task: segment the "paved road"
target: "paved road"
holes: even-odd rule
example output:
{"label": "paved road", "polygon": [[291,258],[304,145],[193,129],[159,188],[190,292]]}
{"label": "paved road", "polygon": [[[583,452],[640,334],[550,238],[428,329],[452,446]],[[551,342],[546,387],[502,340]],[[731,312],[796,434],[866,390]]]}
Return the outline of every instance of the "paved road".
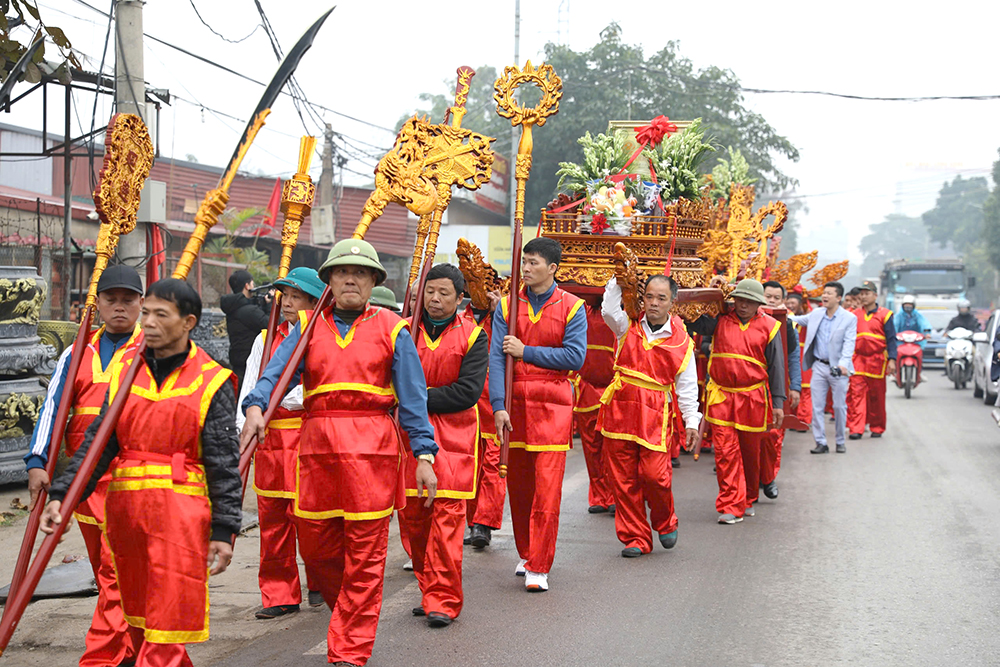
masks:
{"label": "paved road", "polygon": [[[989,410],[966,391],[954,391],[936,372],[908,401],[892,386],[888,397],[889,431],[883,439],[849,442],[847,455],[810,456],[811,440],[806,434],[788,434],[778,501],[761,501],[756,517],[734,527],[715,524],[715,482],[710,459],[684,459],[674,479],[681,538],[673,552],[661,550],[637,560],[622,560],[610,517],[586,514],[586,477],[582,457],[576,449],[568,461],[557,556],[548,594],[528,595],[512,572],[517,558],[508,524],[485,553],[467,552],[465,562],[466,606],[459,620],[446,630],[431,630],[408,612],[420,599],[414,578],[400,569],[404,556],[397,540],[392,541],[379,634],[370,666],[566,665],[982,665],[1000,662],[1000,520],[1000,432],[989,418]],[[306,611],[279,636],[264,637],[214,665],[323,665],[326,612]]]}
{"label": "paved road", "polygon": [[[1000,491],[1000,431],[991,421],[988,408],[966,391],[951,390],[940,373],[931,373],[909,402],[892,386],[888,395],[889,431],[884,439],[849,442],[847,455],[810,456],[811,440],[806,434],[788,434],[778,501],[761,500],[756,517],[736,526],[718,526],[714,509],[715,482],[711,460],[685,458],[674,479],[680,526],[679,546],[635,560],[621,559],[610,516],[586,514],[586,472],[578,448],[569,454],[557,556],[548,593],[530,596],[512,572],[517,559],[508,522],[486,552],[467,551],[465,563],[466,606],[459,620],[446,630],[430,630],[409,611],[420,599],[414,578],[400,569],[405,557],[393,530],[380,628],[371,667],[504,665],[512,667],[546,665],[824,666],[835,665],[984,665],[1000,663]],[[237,551],[232,570],[213,582],[212,642],[190,647],[198,667],[317,666],[325,664],[326,609],[309,609],[279,622],[254,622],[256,539],[252,534]],[[94,599],[33,603],[1,665],[75,664]],[[20,529],[5,529],[4,542],[19,543]]]}

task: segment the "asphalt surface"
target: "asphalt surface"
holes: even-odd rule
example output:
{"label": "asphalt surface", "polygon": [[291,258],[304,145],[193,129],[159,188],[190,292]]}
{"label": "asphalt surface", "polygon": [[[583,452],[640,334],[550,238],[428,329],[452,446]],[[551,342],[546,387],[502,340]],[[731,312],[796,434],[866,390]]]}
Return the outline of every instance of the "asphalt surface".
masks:
{"label": "asphalt surface", "polygon": [[[847,454],[810,455],[811,436],[789,432],[785,445],[777,501],[760,500],[756,517],[734,526],[717,525],[714,504],[716,486],[711,457],[684,457],[673,482],[681,533],[677,547],[632,560],[622,559],[611,516],[587,514],[585,466],[578,448],[568,457],[558,548],[547,594],[528,594],[513,573],[517,558],[508,520],[485,552],[465,548],[465,605],[461,617],[449,628],[434,631],[409,612],[421,600],[414,577],[401,569],[405,558],[393,523],[382,613],[371,667],[421,666],[654,665],[758,666],[897,665],[988,665],[1000,663],[1000,492],[1000,431],[990,418],[990,410],[967,391],[955,391],[938,371],[930,371],[909,402],[890,384],[888,399],[889,428],[884,438],[849,441]],[[212,582],[212,642],[188,647],[198,667],[317,666],[326,664],[326,608],[308,609],[277,621],[253,621],[256,543],[237,549],[239,569]],[[33,604],[2,664],[76,664],[93,597],[68,606],[57,601]],[[73,631],[58,631],[45,624],[46,613]]]}
{"label": "asphalt surface", "polygon": [[[678,547],[632,560],[621,559],[611,517],[586,513],[586,475],[582,455],[575,449],[568,459],[556,560],[547,594],[528,594],[513,573],[517,558],[508,521],[485,552],[465,551],[465,605],[461,617],[448,629],[432,630],[409,612],[421,600],[414,578],[400,569],[405,557],[397,539],[391,540],[384,604],[371,666],[566,665],[985,665],[1000,662],[1000,521],[1000,431],[990,418],[988,408],[966,391],[954,391],[940,374],[932,373],[908,401],[890,384],[887,435],[848,442],[847,454],[810,455],[811,436],[790,432],[786,440],[777,501],[761,500],[756,517],[734,526],[717,525],[714,503],[716,488],[711,459],[684,457],[673,482],[681,530]],[[326,610],[307,610],[279,634],[263,637],[213,665],[324,665]]]}

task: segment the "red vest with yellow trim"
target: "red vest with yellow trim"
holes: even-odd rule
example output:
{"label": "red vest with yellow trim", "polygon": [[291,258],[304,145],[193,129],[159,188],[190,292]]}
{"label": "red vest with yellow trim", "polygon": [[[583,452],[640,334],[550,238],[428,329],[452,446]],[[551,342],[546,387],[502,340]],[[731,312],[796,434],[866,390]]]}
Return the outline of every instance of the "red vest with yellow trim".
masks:
{"label": "red vest with yellow trim", "polygon": [[806,369],[804,357],[805,347],[806,328],[793,322],[789,322],[795,332],[798,336],[798,345],[800,357],[801,379],[802,390],[809,389],[811,381],[812,368]]}
{"label": "red vest with yellow trim", "polygon": [[[108,543],[114,558],[124,614],[128,624],[144,628],[146,641],[157,643],[190,643],[208,640],[208,574],[206,566],[211,527],[211,511],[201,450],[201,434],[212,398],[228,382],[236,392],[236,377],[192,343],[187,359],[158,387],[145,364],[137,375],[114,431],[121,450],[112,467],[106,502]],[[117,391],[117,376],[112,384],[112,394]]]}
{"label": "red vest with yellow trim", "polygon": [[[569,449],[572,443],[574,395],[568,371],[543,368],[517,359],[514,364],[513,387],[510,417],[513,429],[510,438],[510,447],[536,451],[564,451]],[[562,347],[566,325],[584,304],[583,300],[557,287],[539,313],[534,313],[523,287],[518,294],[519,303],[516,336],[525,346]],[[504,298],[501,302],[504,316],[509,321],[509,300]]]}
{"label": "red vest with yellow trim", "polygon": [[305,368],[302,377],[305,413],[299,444],[294,511],[297,516],[310,519],[344,518],[348,520],[371,520],[389,516],[396,505],[396,491],[403,468],[400,432],[391,414],[397,403],[392,381],[392,367],[397,335],[408,324],[391,311],[369,305],[342,338],[337,329],[331,306],[319,313],[305,356]]}
{"label": "red vest with yellow trim", "polygon": [[[99,350],[100,340],[105,331],[104,326],[95,332],[84,350],[80,366],[73,385],[73,408],[65,431],[66,453],[70,458],[81,445],[86,431],[99,414],[113,376],[126,364],[131,362],[142,339],[141,328],[137,324],[131,336],[113,355],[106,368],[103,368]],[[103,524],[105,519],[104,504],[105,488],[111,474],[105,474],[94,493],[78,505],[74,513],[79,521],[95,525]]]}
{"label": "red vest with yellow trim", "polygon": [[885,377],[888,360],[887,343],[885,332],[885,325],[893,316],[893,312],[883,307],[878,307],[873,313],[867,314],[862,307],[852,311],[857,319],[857,334],[853,361],[855,374],[881,379]]}
{"label": "red vest with yellow trim", "polygon": [[573,412],[581,413],[597,411],[600,407],[601,396],[614,377],[615,354],[617,339],[604,320],[600,308],[587,308],[587,351],[584,365],[579,371],[569,373],[576,388],[576,404]]}
{"label": "red vest with yellow trim", "polygon": [[672,443],[671,438],[678,429],[680,414],[676,406],[675,377],[685,370],[694,357],[693,343],[681,319],[675,316],[670,319],[671,335],[665,338],[648,341],[640,323],[632,322],[622,340],[614,366],[615,376],[601,399],[602,405],[599,422],[602,434],[606,437],[631,441],[652,450],[666,452]]}
{"label": "red vest with yellow trim", "polygon": [[707,422],[718,425],[734,427],[738,430],[753,432],[765,432],[773,420],[765,352],[768,344],[780,331],[780,323],[768,315],[759,312],[744,326],[733,310],[720,316],[714,333],[708,367],[707,402]]}
{"label": "red vest with yellow trim", "polygon": [[[477,406],[453,413],[430,413],[429,417],[439,449],[435,459],[434,470],[438,481],[437,496],[442,498],[471,499],[475,497],[478,471],[477,447],[479,424]],[[415,343],[428,388],[450,385],[459,378],[462,361],[482,331],[472,320],[459,316],[436,340],[431,341],[421,324]],[[417,495],[415,475],[416,459],[411,456],[406,458],[406,495],[413,498]],[[404,442],[408,442],[404,433]]]}
{"label": "red vest with yellow trim", "polygon": [[[267,434],[264,441],[256,448],[254,456],[254,475],[253,488],[258,495],[268,497],[293,498],[295,493],[295,473],[303,411],[291,411],[279,405],[267,427]],[[291,326],[286,320],[278,325],[274,339],[270,344],[272,355],[289,334]],[[256,373],[258,369],[248,369],[248,372]]]}
{"label": "red vest with yellow trim", "polygon": [[[477,404],[480,426],[480,438],[497,443],[495,423],[489,395],[489,380],[487,371],[487,376],[482,393]],[[487,339],[488,347],[492,338],[492,311],[479,325]],[[462,315],[475,324],[475,316],[470,303]]]}

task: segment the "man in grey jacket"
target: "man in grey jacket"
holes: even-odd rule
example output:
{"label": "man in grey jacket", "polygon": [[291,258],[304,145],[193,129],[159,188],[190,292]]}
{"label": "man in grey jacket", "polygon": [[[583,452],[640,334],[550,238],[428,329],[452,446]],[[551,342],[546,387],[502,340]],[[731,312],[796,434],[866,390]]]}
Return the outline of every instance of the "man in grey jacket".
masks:
{"label": "man in grey jacket", "polygon": [[812,428],[816,446],[810,453],[817,454],[828,453],[824,415],[828,392],[832,390],[836,433],[836,453],[846,453],[845,437],[847,408],[846,399],[850,376],[853,371],[852,359],[854,352],[857,329],[857,318],[839,305],[845,292],[840,282],[828,282],[824,287],[822,298],[822,307],[800,316],[789,316],[788,320],[807,327],[804,360],[804,369],[812,369],[811,394],[813,415]]}

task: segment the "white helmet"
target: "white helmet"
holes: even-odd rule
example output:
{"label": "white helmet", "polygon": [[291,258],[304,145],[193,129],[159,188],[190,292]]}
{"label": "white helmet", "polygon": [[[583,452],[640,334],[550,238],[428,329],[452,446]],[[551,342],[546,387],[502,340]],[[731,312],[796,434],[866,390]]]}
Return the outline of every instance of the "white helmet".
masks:
{"label": "white helmet", "polygon": [[964,308],[971,308],[971,302],[967,299],[963,299],[958,300],[957,306],[959,309]]}
{"label": "white helmet", "polygon": [[915,305],[916,301],[915,297],[912,295],[904,295],[901,301],[902,305],[910,304]]}

